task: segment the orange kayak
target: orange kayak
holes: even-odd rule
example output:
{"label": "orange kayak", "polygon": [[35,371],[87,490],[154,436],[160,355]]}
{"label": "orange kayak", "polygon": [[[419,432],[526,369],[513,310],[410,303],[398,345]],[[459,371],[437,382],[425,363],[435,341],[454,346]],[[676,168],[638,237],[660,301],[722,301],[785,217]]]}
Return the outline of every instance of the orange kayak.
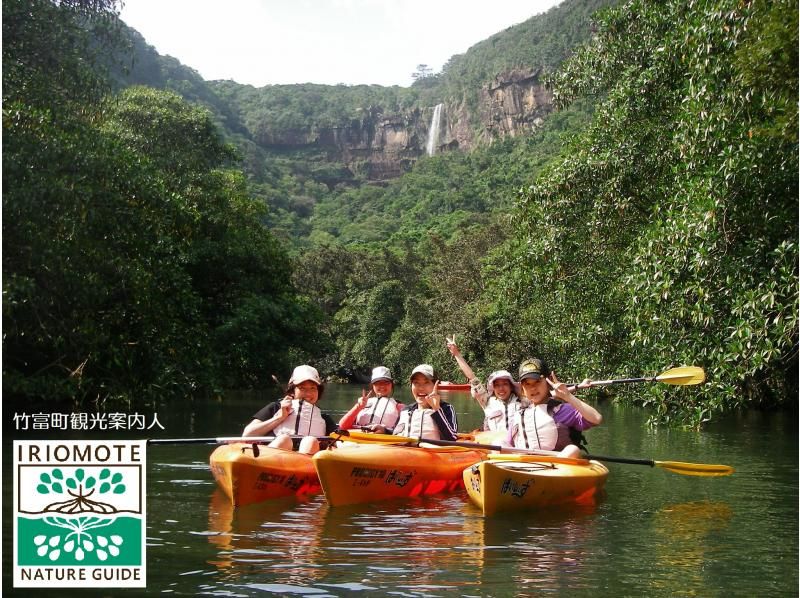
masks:
{"label": "orange kayak", "polygon": [[462,471],[484,457],[485,451],[469,450],[458,447],[423,447],[395,446],[384,444],[343,445],[333,450],[323,450],[314,455],[313,460],[325,497],[331,506],[354,504],[456,491],[463,487]]}
{"label": "orange kayak", "polygon": [[[320,484],[310,456],[302,453],[247,443],[222,444],[211,454],[210,461],[211,471],[218,485],[236,507],[285,496],[317,494],[321,492]],[[253,446],[257,447],[258,454],[254,455]]]}
{"label": "orange kayak", "polygon": [[607,468],[597,461],[533,455],[493,454],[484,461],[471,465],[463,470],[463,480],[470,499],[487,516],[500,512],[528,510],[565,504],[591,504],[604,485],[609,472]]}
{"label": "orange kayak", "polygon": [[445,383],[441,383],[437,386],[439,391],[451,391],[470,392],[471,384]]}

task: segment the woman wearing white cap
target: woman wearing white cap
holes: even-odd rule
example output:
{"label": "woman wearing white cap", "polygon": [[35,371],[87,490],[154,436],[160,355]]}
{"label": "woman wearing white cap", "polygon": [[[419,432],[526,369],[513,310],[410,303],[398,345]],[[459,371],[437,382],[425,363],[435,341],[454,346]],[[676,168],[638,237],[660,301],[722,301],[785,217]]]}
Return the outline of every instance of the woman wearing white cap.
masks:
{"label": "woman wearing white cap", "polygon": [[318,436],[327,436],[336,429],[336,424],[329,416],[321,411],[317,404],[324,390],[324,386],[316,369],[308,365],[302,365],[295,368],[289,381],[285,395],[282,400],[270,403],[255,414],[252,421],[245,427],[242,436],[265,436],[273,433],[277,438],[268,445],[276,448],[291,449],[293,445],[292,437],[300,435],[304,436],[300,443],[299,451],[308,454],[313,454],[319,450]]}
{"label": "woman wearing white cap", "polygon": [[343,430],[354,428],[366,428],[372,430],[379,425],[385,428],[393,428],[396,424],[402,410],[406,407],[393,398],[394,382],[390,370],[386,367],[380,366],[372,369],[371,382],[371,388],[368,394],[364,391],[353,407],[340,419],[339,428]]}
{"label": "woman wearing white cap", "polygon": [[438,391],[438,379],[432,366],[428,364],[421,364],[414,368],[410,377],[412,394],[415,400],[415,404],[402,411],[397,425],[391,430],[379,425],[374,427],[376,432],[386,432],[416,438],[426,438],[440,440],[457,440],[457,422],[455,410],[450,404],[442,400]]}
{"label": "woman wearing white cap", "polygon": [[455,358],[462,372],[469,380],[471,395],[478,401],[485,414],[483,429],[495,432],[507,432],[512,421],[520,406],[520,390],[512,375],[506,370],[499,370],[492,372],[489,376],[485,387],[476,376],[461,354],[454,337],[447,340],[447,348]]}

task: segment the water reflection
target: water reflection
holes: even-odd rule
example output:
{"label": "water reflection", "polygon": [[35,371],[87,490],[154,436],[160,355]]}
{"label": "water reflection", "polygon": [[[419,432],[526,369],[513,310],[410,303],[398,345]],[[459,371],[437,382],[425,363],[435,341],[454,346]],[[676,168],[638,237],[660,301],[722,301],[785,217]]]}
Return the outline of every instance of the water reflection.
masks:
{"label": "water reflection", "polygon": [[217,488],[211,496],[208,514],[209,533],[208,542],[217,548],[217,554],[209,563],[215,566],[224,574],[220,578],[226,581],[235,581],[271,568],[286,570],[286,583],[307,582],[309,577],[313,578],[314,547],[319,546],[322,530],[318,522],[322,519],[320,512],[328,507],[321,499],[304,501],[291,497],[235,508],[227,497]]}
{"label": "water reflection", "polygon": [[584,569],[592,546],[596,504],[488,519],[470,504],[464,492],[448,497],[432,497],[330,508],[321,496],[302,503],[289,499],[234,509],[221,492],[213,493],[209,507],[209,542],[218,552],[210,562],[220,570],[220,581],[253,588],[254,584],[274,592],[290,592],[289,587],[346,593],[353,590],[396,591],[412,596],[454,591],[467,595],[504,595],[510,587],[575,588],[592,578]]}
{"label": "water reflection", "polygon": [[516,587],[518,592],[540,587],[549,591],[557,589],[568,590],[586,586],[592,576],[592,558],[596,543],[594,536],[598,501],[591,504],[573,505],[567,508],[552,508],[533,511],[502,514],[492,517],[483,517],[479,509],[470,504],[465,505],[464,517],[474,522],[477,549],[467,555],[479,577],[478,581],[483,591],[503,594],[510,587]]}
{"label": "water reflection", "polygon": [[706,564],[715,560],[720,550],[719,535],[730,525],[734,510],[725,502],[699,501],[667,505],[657,511],[652,519],[654,556],[663,568],[662,577],[653,580],[653,586],[669,590],[676,593],[686,593],[689,588],[707,587],[707,569]]}
{"label": "water reflection", "polygon": [[[483,517],[464,517],[462,510],[466,498],[464,494],[444,500],[439,497],[392,501],[377,505],[330,508],[321,496],[299,504],[295,500],[276,501],[235,509],[218,490],[212,495],[209,507],[209,541],[218,551],[210,562],[220,570],[222,581],[251,586],[252,581],[261,584],[268,579],[270,583],[338,591],[367,590],[401,590],[413,594],[449,588],[463,588],[476,584],[471,563],[463,556],[481,549],[482,536],[479,529]],[[352,579],[352,571],[358,571],[358,579]]]}

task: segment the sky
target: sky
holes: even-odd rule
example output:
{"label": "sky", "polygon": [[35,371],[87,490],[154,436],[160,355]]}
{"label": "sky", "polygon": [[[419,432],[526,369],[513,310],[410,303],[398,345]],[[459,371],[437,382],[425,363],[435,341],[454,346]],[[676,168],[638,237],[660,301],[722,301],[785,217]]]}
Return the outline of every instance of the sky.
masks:
{"label": "sky", "polygon": [[273,84],[315,83],[324,84],[368,84],[409,86],[418,65],[425,64],[436,74],[449,59],[490,36],[559,4],[562,0],[124,0],[121,19],[138,31],[160,54],[172,56],[198,72],[205,80],[228,79],[258,87]]}

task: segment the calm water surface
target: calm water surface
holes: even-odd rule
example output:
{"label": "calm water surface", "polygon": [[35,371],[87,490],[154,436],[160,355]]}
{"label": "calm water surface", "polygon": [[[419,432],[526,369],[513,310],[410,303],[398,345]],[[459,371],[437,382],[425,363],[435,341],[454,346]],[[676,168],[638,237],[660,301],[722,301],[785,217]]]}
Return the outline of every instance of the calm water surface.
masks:
{"label": "calm water surface", "polygon": [[[729,419],[700,433],[645,428],[645,412],[608,403],[599,406],[606,423],[588,433],[589,447],[598,454],[733,465],[737,473],[727,478],[688,477],[644,466],[612,464],[605,494],[594,506],[485,519],[462,493],[330,509],[321,495],[302,502],[289,499],[234,509],[214,485],[206,462],[213,447],[203,445],[151,446],[148,450],[148,590],[57,590],[57,595],[67,595],[350,596],[504,596],[521,595],[624,596],[798,596],[798,440],[796,416],[751,414]],[[164,437],[237,436],[252,414],[274,396],[264,395],[160,409]],[[4,595],[34,595],[33,591],[10,589],[10,476],[4,477]],[[323,406],[337,420],[361,392],[356,386],[330,385]],[[481,421],[480,410],[467,394],[451,393],[462,431],[476,427]],[[6,443],[4,470],[8,473],[10,452]]]}

